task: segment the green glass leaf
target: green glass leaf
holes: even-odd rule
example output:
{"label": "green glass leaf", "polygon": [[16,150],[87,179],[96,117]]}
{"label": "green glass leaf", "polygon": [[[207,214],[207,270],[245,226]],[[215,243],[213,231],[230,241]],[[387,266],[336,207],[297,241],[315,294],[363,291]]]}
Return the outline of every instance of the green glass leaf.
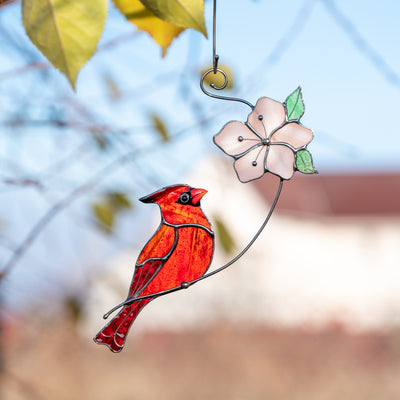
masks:
{"label": "green glass leaf", "polygon": [[287,119],[289,121],[299,121],[302,116],[303,116],[304,112],[304,105],[302,97],[301,87],[299,86],[293,93],[288,96],[284,103]]}
{"label": "green glass leaf", "polygon": [[207,32],[204,17],[204,0],[140,0],[141,3],[150,11],[159,18],[184,28],[192,28],[202,33],[207,38]]}
{"label": "green glass leaf", "polygon": [[81,0],[77,1],[55,0],[22,0],[22,18],[24,27],[30,39],[49,61],[65,75],[74,89],[78,73],[94,53],[103,30],[107,14],[107,0]]}
{"label": "green glass leaf", "polygon": [[318,173],[316,169],[314,168],[313,163],[312,157],[309,151],[304,149],[305,150],[299,150],[296,154],[296,158],[295,162],[296,164],[296,168],[301,172],[307,174],[311,174]]}

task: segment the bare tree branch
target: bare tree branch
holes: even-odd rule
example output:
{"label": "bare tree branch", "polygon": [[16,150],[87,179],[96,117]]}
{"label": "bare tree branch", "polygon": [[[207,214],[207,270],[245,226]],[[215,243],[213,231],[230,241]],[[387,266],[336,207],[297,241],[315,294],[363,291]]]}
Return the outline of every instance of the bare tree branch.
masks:
{"label": "bare tree branch", "polygon": [[[31,229],[23,241],[19,244],[10,258],[5,264],[0,274],[0,282],[4,279],[37,238],[46,226],[62,211],[68,207],[79,198],[90,191],[108,176],[120,167],[131,161],[135,157],[141,154],[145,154],[157,147],[157,144],[163,144],[162,138],[158,142],[143,147],[139,149],[134,149],[122,155],[98,171],[82,185],[76,188],[61,200],[55,203],[37,222]],[[171,137],[175,140],[185,134],[189,128],[185,128]],[[199,125],[196,122],[195,126]]]}

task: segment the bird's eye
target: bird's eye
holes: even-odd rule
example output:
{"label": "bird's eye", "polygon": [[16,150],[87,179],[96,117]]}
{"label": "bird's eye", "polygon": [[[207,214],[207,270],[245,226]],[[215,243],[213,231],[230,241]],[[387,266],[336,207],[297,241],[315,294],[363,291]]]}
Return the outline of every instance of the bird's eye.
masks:
{"label": "bird's eye", "polygon": [[182,204],[186,204],[190,201],[190,197],[189,193],[185,192],[180,195],[179,199]]}

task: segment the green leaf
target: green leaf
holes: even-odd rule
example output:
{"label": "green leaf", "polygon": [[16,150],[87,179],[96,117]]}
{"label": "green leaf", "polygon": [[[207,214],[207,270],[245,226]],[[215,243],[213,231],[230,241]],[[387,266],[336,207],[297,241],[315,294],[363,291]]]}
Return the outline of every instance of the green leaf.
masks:
{"label": "green leaf", "polygon": [[106,233],[110,235],[113,231],[115,220],[116,213],[114,208],[110,202],[106,199],[102,199],[101,201],[92,205],[92,211],[94,215],[98,227]]}
{"label": "green leaf", "polygon": [[153,124],[153,126],[156,131],[160,136],[163,141],[165,142],[169,141],[170,137],[166,125],[163,121],[158,115],[152,113],[151,117]]}
{"label": "green leaf", "polygon": [[175,25],[185,28],[192,28],[202,33],[207,38],[207,32],[204,17],[204,0],[140,0],[143,5],[156,16]]}
{"label": "green leaf", "polygon": [[299,171],[303,173],[308,174],[318,173],[316,169],[314,168],[313,163],[312,157],[309,151],[304,149],[305,150],[299,150],[296,154],[296,167]]}
{"label": "green leaf", "polygon": [[219,217],[215,217],[214,220],[217,236],[220,242],[225,253],[230,254],[232,253],[235,247],[235,243],[233,238],[226,226],[223,222]]}
{"label": "green leaf", "polygon": [[304,112],[304,105],[302,97],[301,87],[299,86],[292,94],[288,96],[284,103],[287,119],[289,121],[299,121],[302,116],[303,116]]}
{"label": "green leaf", "polygon": [[66,76],[74,90],[78,73],[94,53],[103,30],[107,14],[107,0],[80,0],[76,1],[68,0],[22,0],[22,14],[23,24],[30,39],[52,64]]}

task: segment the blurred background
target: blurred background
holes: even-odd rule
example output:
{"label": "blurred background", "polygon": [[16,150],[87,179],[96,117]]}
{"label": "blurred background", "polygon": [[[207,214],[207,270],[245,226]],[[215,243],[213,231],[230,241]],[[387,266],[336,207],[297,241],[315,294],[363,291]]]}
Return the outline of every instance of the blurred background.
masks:
{"label": "blurred background", "polygon": [[[217,46],[221,68],[230,72],[232,87],[227,93],[255,103],[261,95],[282,101],[301,84],[306,110],[301,122],[316,134],[309,148],[319,175],[296,174],[286,185],[269,225],[249,252],[229,269],[189,289],[162,298],[150,304],[134,323],[124,350],[119,355],[93,343],[92,338],[105,322],[101,315],[126,297],[136,258],[160,222],[159,208],[138,202],[138,198],[164,186],[182,182],[209,190],[201,205],[216,230],[216,250],[212,267],[217,267],[233,257],[247,244],[266,216],[277,189],[278,179],[270,175],[248,185],[238,182],[230,160],[215,147],[211,138],[230,120],[245,121],[250,110],[245,106],[208,98],[199,89],[200,72],[212,65],[212,42],[195,31],[185,31],[172,44],[165,57],[146,33],[138,31],[111,4],[107,21],[97,52],[79,75],[76,93],[29,41],[22,27],[19,1],[0,8],[0,321],[0,393],[4,399],[198,399],[400,399],[400,142],[397,122],[400,99],[399,4],[396,0],[339,2],[331,0],[230,2],[218,1]],[[210,38],[212,26],[212,1],[205,1],[205,15]]]}

